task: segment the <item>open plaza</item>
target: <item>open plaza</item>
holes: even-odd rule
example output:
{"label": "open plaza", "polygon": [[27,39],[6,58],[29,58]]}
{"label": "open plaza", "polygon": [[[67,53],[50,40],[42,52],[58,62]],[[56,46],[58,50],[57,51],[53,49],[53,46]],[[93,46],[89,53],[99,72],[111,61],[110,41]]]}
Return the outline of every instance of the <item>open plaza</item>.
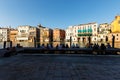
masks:
{"label": "open plaza", "polygon": [[120,62],[120,56],[118,55],[82,55],[68,54],[44,55],[37,54],[32,55],[18,54],[19,55],[9,57],[7,58],[0,58],[0,79],[3,80],[120,80],[120,65],[119,60]]}

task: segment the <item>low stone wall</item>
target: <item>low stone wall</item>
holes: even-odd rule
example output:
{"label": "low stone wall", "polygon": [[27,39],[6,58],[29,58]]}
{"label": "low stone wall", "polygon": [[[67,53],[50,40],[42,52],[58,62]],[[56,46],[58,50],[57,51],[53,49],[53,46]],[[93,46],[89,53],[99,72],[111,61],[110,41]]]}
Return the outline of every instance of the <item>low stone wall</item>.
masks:
{"label": "low stone wall", "polygon": [[71,48],[65,49],[67,48],[59,49],[54,49],[56,48],[52,49],[47,49],[33,48],[23,48],[25,49],[18,53],[25,54],[23,53],[28,54],[35,54],[33,53],[42,54],[93,54],[97,55],[101,54],[99,55],[104,54],[110,54],[115,55],[119,53],[120,53],[120,49],[113,49],[99,50],[101,49],[94,50],[91,48]]}

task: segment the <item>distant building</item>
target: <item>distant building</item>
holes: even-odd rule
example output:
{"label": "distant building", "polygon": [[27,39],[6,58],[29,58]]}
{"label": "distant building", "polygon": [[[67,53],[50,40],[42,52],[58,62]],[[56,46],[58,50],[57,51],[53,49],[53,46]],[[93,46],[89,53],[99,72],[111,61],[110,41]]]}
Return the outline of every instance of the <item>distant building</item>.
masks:
{"label": "distant building", "polygon": [[33,40],[30,42],[34,42],[32,41],[37,40],[38,36],[37,31],[38,33],[38,29],[35,27],[31,27],[29,31],[29,40]]}
{"label": "distant building", "polygon": [[113,36],[115,36],[115,42],[120,42],[120,33],[110,33],[108,37],[109,42],[113,42],[112,41]]}
{"label": "distant building", "polygon": [[115,15],[115,19],[112,21],[111,25],[111,29],[112,33],[120,33],[120,16],[118,14],[116,17]]}
{"label": "distant building", "polygon": [[72,43],[76,44],[79,43],[84,43],[82,42],[88,43],[89,41],[89,37],[90,39],[90,41],[93,42],[97,42],[97,37],[98,31],[97,33],[98,29],[98,24],[96,23],[89,23],[85,24],[82,24],[73,26],[69,26],[66,30],[66,41],[69,42],[70,40],[70,36],[72,40]]}
{"label": "distant building", "polygon": [[18,34],[16,38],[18,42],[28,42],[29,38],[29,31],[31,26],[20,26],[16,29],[18,29]]}
{"label": "distant building", "polygon": [[32,26],[20,26],[16,29],[18,29],[18,33],[16,37],[17,43],[20,43],[22,46],[27,47],[34,47],[37,42],[37,37],[38,39],[37,34],[37,28]]}
{"label": "distant building", "polygon": [[42,25],[38,25],[39,31],[39,41],[41,45],[43,44],[47,44],[52,43],[53,39],[53,30],[49,28],[41,26]]}
{"label": "distant building", "polygon": [[87,44],[89,39],[88,39],[90,36],[90,41],[95,42],[97,42],[97,37],[98,31],[97,33],[98,29],[97,31],[98,27],[98,24],[96,23],[89,23],[85,24],[81,24],[77,26],[78,32],[78,42],[87,42]]}
{"label": "distant building", "polygon": [[100,24],[98,28],[98,41],[101,42],[107,42],[108,40],[108,35],[111,31],[111,26],[107,23],[102,23],[104,24]]}
{"label": "distant building", "polygon": [[54,29],[53,30],[53,41],[56,42],[64,42],[65,40],[65,30],[60,29],[56,28]]}
{"label": "distant building", "polygon": [[10,41],[15,42],[13,43],[17,42],[16,38],[18,33],[18,30],[16,29],[10,29]]}
{"label": "distant building", "polygon": [[10,41],[9,35],[10,31],[10,29],[8,28],[0,28],[0,41]]}
{"label": "distant building", "polygon": [[78,34],[77,27],[75,26],[69,26],[66,30],[66,35],[65,33],[66,37],[65,38],[66,42],[69,42],[70,40],[70,36],[72,40],[72,42],[77,42],[77,32]]}
{"label": "distant building", "polygon": [[112,21],[111,26],[111,31],[112,31],[109,35],[109,42],[113,42],[112,41],[113,36],[115,36],[115,42],[120,42],[120,16],[118,15],[114,17],[116,18]]}

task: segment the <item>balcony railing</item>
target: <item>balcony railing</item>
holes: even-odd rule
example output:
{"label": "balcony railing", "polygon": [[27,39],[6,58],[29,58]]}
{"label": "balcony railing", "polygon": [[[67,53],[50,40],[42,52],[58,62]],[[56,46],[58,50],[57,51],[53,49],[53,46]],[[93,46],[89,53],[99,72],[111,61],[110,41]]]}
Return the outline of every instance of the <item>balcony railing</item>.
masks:
{"label": "balcony railing", "polygon": [[89,32],[87,33],[92,33],[92,29],[85,29],[81,30],[78,30],[78,33],[84,33]]}
{"label": "balcony railing", "polygon": [[16,36],[16,39],[19,40],[28,40],[29,38],[29,36],[25,35],[21,35],[23,36]]}
{"label": "balcony railing", "polygon": [[78,34],[78,36],[92,36],[92,33],[86,34],[87,33],[83,34]]}

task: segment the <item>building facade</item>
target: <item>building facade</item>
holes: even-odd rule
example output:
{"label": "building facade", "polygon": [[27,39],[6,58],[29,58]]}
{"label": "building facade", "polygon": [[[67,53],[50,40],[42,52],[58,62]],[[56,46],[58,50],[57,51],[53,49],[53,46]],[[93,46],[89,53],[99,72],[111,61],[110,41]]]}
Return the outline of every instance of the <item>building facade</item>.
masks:
{"label": "building facade", "polygon": [[38,33],[37,35],[38,29],[35,27],[30,27],[29,32],[29,42],[33,42],[36,41],[37,43],[38,37]]}
{"label": "building facade", "polygon": [[78,44],[82,47],[83,46],[87,43],[92,43],[97,42],[98,28],[98,24],[96,23],[89,23],[85,24],[82,24],[73,26],[69,26],[66,30],[66,43],[68,43],[69,45],[70,41],[70,37],[72,41],[71,40],[72,44],[75,43],[73,44]]}
{"label": "building facade", "polygon": [[108,42],[108,34],[112,33],[111,32],[111,26],[107,23],[102,23],[104,24],[100,24],[98,28],[98,42]]}
{"label": "building facade", "polygon": [[10,41],[15,42],[13,43],[17,42],[16,36],[17,38],[18,30],[16,29],[10,29]]}
{"label": "building facade", "polygon": [[10,28],[0,28],[0,41],[10,41],[10,34],[9,36],[10,32]]}
{"label": "building facade", "polygon": [[71,39],[73,43],[79,41],[77,39],[78,35],[77,37],[78,32],[77,29],[78,31],[77,26],[69,26],[66,30],[66,35],[65,33],[66,37],[65,38],[66,42],[69,42],[70,40],[70,36],[71,38]]}
{"label": "building facade", "polygon": [[18,29],[18,34],[16,38],[18,42],[28,42],[29,38],[29,31],[31,26],[18,26],[17,31]]}
{"label": "building facade", "polygon": [[37,41],[37,37],[38,39],[37,34],[37,28],[32,26],[20,26],[17,28],[18,32],[18,33],[16,37],[17,43],[18,43],[23,46],[26,47],[36,47]]}
{"label": "building facade", "polygon": [[45,44],[46,45],[47,44],[51,44],[53,40],[53,30],[49,28],[41,26],[42,25],[38,25],[39,31],[39,39],[40,45]]}
{"label": "building facade", "polygon": [[56,42],[64,42],[65,40],[65,30],[60,29],[56,28],[53,30],[53,41]]}
{"label": "building facade", "polygon": [[84,42],[88,43],[90,37],[90,41],[93,42],[97,42],[97,37],[98,31],[97,33],[98,29],[97,31],[98,27],[97,29],[98,25],[97,23],[89,23],[85,24],[81,24],[77,26],[78,32],[78,42]]}
{"label": "building facade", "polygon": [[109,42],[113,42],[112,41],[113,36],[115,36],[115,42],[120,42],[120,16],[118,15],[114,17],[116,18],[112,21],[111,26],[111,31],[112,31],[109,35]]}
{"label": "building facade", "polygon": [[116,15],[118,16],[115,16],[115,18],[112,22],[111,25],[111,29],[112,33],[119,33],[120,31],[120,15]]}

